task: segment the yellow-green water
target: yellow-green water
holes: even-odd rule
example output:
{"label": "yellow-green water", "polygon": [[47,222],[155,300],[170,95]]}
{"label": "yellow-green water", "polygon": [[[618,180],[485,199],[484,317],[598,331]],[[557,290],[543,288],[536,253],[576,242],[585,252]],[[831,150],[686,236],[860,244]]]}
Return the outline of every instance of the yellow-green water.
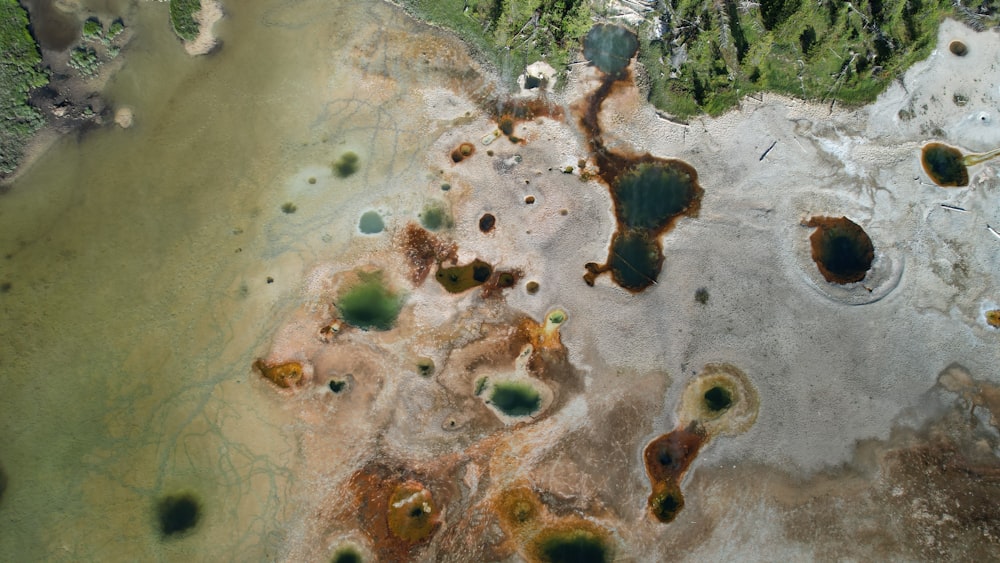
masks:
{"label": "yellow-green water", "polygon": [[[126,131],[112,125],[64,137],[36,161],[0,199],[0,281],[11,285],[0,299],[0,461],[10,481],[0,504],[0,561],[259,560],[279,557],[296,489],[296,443],[289,425],[293,418],[270,393],[261,393],[249,370],[252,360],[267,351],[267,338],[298,299],[309,263],[341,251],[356,227],[362,209],[388,182],[425,173],[415,159],[422,137],[389,119],[404,93],[392,82],[381,95],[353,91],[358,73],[407,74],[410,63],[380,56],[380,33],[413,25],[381,2],[244,0],[225,2],[227,17],[215,27],[224,47],[211,57],[190,58],[169,30],[166,3],[138,3],[125,22],[138,33],[124,53],[126,63],[105,91],[113,106],[133,108],[136,124]],[[154,526],[153,507],[158,496],[186,490],[200,496],[205,508],[197,535],[163,542]],[[347,149],[361,155],[361,171],[344,181],[331,176],[329,163]],[[284,202],[296,203],[294,215],[281,212]]]}

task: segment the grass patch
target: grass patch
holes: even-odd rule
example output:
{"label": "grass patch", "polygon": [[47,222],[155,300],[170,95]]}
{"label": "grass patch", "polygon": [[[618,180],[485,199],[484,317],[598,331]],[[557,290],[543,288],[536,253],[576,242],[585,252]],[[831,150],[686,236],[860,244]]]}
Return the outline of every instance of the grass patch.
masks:
{"label": "grass patch", "polygon": [[101,62],[95,50],[89,47],[77,47],[71,53],[68,65],[80,72],[81,76],[90,77],[95,76],[100,70]]}
{"label": "grass patch", "polygon": [[99,20],[95,18],[89,18],[83,23],[82,34],[83,38],[88,39],[99,38],[103,32],[103,28]]}
{"label": "grass patch", "polygon": [[28,94],[31,89],[47,85],[49,78],[47,72],[41,68],[41,58],[37,45],[28,30],[28,17],[16,0],[0,0],[0,42],[2,46],[3,62],[0,66],[0,176],[12,173],[19,164],[28,141],[45,123],[42,114],[28,103]]}
{"label": "grass patch", "polygon": [[[649,73],[650,101],[659,109],[683,119],[703,112],[715,116],[735,107],[744,96],[769,91],[812,100],[838,102],[853,106],[870,103],[914,62],[926,58],[935,44],[938,26],[945,17],[956,17],[979,31],[1000,24],[998,0],[973,0],[959,4],[948,0],[857,0],[851,3],[832,0],[772,0],[749,4],[736,0],[671,0],[657,3],[657,8],[647,16],[646,29],[639,29],[640,45],[639,58]],[[503,77],[511,82],[529,64],[541,59],[563,73],[568,63],[579,56],[582,39],[594,22],[592,3],[586,0],[399,0],[406,9],[418,17],[454,31],[500,70]],[[651,30],[662,23],[668,24],[659,38]]]}
{"label": "grass patch", "polygon": [[182,39],[186,41],[190,41],[196,38],[199,34],[200,26],[194,19],[192,15],[201,10],[201,0],[170,0],[170,4],[169,8],[171,24],[176,34]]}
{"label": "grass patch", "polygon": [[121,19],[116,19],[109,27],[106,37],[109,41],[114,39],[123,32],[125,28],[124,24]]}
{"label": "grass patch", "polygon": [[737,105],[742,97],[767,90],[801,98],[856,106],[872,102],[895,79],[914,63],[927,57],[935,44],[939,23],[946,17],[955,17],[978,29],[994,26],[1000,21],[995,0],[976,0],[963,7],[948,0],[859,0],[852,3],[831,1],[777,0],[747,6],[735,0],[712,2],[705,0],[673,0],[667,14],[656,13],[669,21],[671,27],[658,39],[652,39],[648,29],[639,32],[642,39],[639,58],[650,74],[650,100],[657,108],[683,119],[702,112],[715,116]]}
{"label": "grass patch", "polygon": [[580,49],[582,39],[592,24],[591,2],[587,0],[399,0],[405,9],[421,19],[452,30],[471,46],[476,53],[492,63],[511,84],[527,65],[543,60],[562,73]]}

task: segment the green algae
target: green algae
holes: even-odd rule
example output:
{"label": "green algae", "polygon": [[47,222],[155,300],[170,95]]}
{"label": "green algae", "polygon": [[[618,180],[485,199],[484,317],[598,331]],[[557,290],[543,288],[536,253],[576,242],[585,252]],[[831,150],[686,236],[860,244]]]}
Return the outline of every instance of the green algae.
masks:
{"label": "green algae", "polygon": [[502,272],[498,274],[496,283],[497,287],[505,289],[512,287],[516,284],[517,278],[514,273],[508,272]]}
{"label": "green algae", "polygon": [[358,155],[353,152],[349,151],[342,154],[332,165],[332,169],[335,176],[342,179],[350,176],[356,173],[360,167],[360,160]]}
{"label": "green algae", "polygon": [[599,536],[586,530],[571,530],[546,533],[542,532],[546,537],[542,538],[539,544],[539,554],[542,561],[553,563],[602,563],[612,561],[610,549]]}
{"label": "green algae", "polygon": [[660,492],[651,496],[648,502],[651,512],[656,519],[663,523],[671,523],[684,508],[684,498],[678,486],[668,486],[663,488]]}
{"label": "green algae", "polygon": [[183,493],[175,495],[169,495],[159,500],[156,507],[156,514],[159,530],[163,537],[169,537],[184,533],[194,528],[201,519],[201,505],[197,498],[191,493]]}
{"label": "green algae", "polygon": [[490,402],[506,415],[515,417],[522,416],[527,416],[537,412],[541,405],[541,397],[539,393],[532,385],[521,382],[508,381],[496,383],[490,396]]}
{"label": "green algae", "polygon": [[489,279],[493,272],[492,265],[477,259],[467,265],[444,268],[439,268],[434,278],[450,293],[460,293],[483,284]]}
{"label": "green algae", "polygon": [[368,211],[361,215],[359,223],[359,229],[362,234],[376,234],[382,232],[385,227],[382,217],[376,211]]}
{"label": "green algae", "polygon": [[390,290],[386,285],[381,271],[358,273],[359,281],[341,293],[337,301],[336,306],[343,320],[351,325],[364,330],[372,330],[385,331],[393,328],[404,301],[402,296]]}
{"label": "green algae", "polygon": [[474,390],[474,394],[477,396],[481,395],[484,390],[485,390],[487,386],[489,381],[487,377],[481,377],[476,381]]}
{"label": "green algae", "polygon": [[710,296],[708,289],[704,287],[696,289],[695,295],[695,299],[699,304],[704,305],[708,303]]}
{"label": "green algae", "polygon": [[423,377],[429,377],[433,375],[435,370],[435,365],[432,359],[424,357],[422,357],[417,360],[417,370],[419,374]]}
{"label": "green algae", "polygon": [[437,231],[443,229],[451,228],[454,224],[452,219],[444,204],[438,201],[435,201],[428,204],[420,215],[421,223],[423,227],[431,231]]}
{"label": "green algae", "polygon": [[362,563],[363,559],[361,553],[352,547],[347,547],[339,550],[335,553],[330,563]]}

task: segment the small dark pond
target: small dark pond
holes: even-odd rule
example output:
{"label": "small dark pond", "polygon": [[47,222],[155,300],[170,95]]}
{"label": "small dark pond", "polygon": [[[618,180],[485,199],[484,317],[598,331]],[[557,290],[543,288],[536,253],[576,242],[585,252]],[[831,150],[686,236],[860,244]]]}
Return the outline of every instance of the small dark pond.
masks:
{"label": "small dark pond", "polygon": [[862,281],[870,269],[874,258],[874,249],[871,239],[861,227],[845,217],[836,218],[828,217],[813,217],[804,225],[816,229],[810,237],[812,257],[823,276],[828,282],[844,284]]}
{"label": "small dark pond", "polygon": [[597,24],[591,28],[584,39],[584,57],[607,75],[620,76],[628,66],[631,59],[638,52],[639,43],[636,35],[626,28],[614,25],[604,24]]}

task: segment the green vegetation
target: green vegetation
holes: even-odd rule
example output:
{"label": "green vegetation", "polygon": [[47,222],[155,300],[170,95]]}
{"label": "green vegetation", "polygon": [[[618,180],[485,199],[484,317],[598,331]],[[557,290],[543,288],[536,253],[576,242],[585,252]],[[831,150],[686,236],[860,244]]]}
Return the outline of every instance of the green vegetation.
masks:
{"label": "green vegetation", "polygon": [[102,63],[94,49],[87,47],[77,47],[71,53],[68,65],[72,68],[76,69],[82,76],[89,77],[93,76],[97,74]]}
{"label": "green vegetation", "polygon": [[[802,98],[855,105],[871,102],[893,80],[915,62],[926,57],[934,46],[939,22],[950,15],[979,31],[1000,24],[1000,0],[857,0],[849,3],[836,0],[664,0],[649,14],[638,34],[640,41],[639,58],[649,73],[650,101],[660,109],[681,119],[704,112],[715,116],[735,106],[742,97],[767,90]],[[543,59],[561,72],[581,52],[581,41],[592,25],[599,3],[592,0],[399,0],[413,14],[454,31],[508,74],[518,75],[527,64]]]}
{"label": "green vegetation", "polygon": [[340,293],[336,306],[344,321],[355,327],[365,330],[373,329],[380,331],[391,330],[402,308],[403,300],[402,296],[388,289],[383,279],[382,271],[369,272],[358,272],[359,282]]}
{"label": "green vegetation", "polygon": [[709,300],[710,295],[708,290],[704,287],[696,289],[695,296],[695,301],[702,305],[706,305]]}
{"label": "green vegetation", "polygon": [[186,41],[190,41],[196,38],[199,33],[199,24],[194,20],[193,15],[202,9],[200,0],[170,0],[170,4],[169,8],[171,24],[176,34],[182,39]]}
{"label": "green vegetation", "polygon": [[281,211],[286,214],[294,214],[297,210],[297,206],[291,202],[287,202],[281,205]]}
{"label": "green vegetation", "polygon": [[537,61],[545,61],[557,70],[564,70],[580,48],[582,38],[592,25],[590,0],[399,0],[405,8],[424,20],[453,30],[476,50],[485,55],[500,69],[511,71],[507,78],[514,79],[527,65]]}
{"label": "green vegetation", "polygon": [[27,15],[16,0],[0,0],[0,44],[2,48],[3,62],[0,66],[0,176],[12,173],[18,165],[30,137],[44,125],[44,119],[40,112],[28,103],[28,94],[31,89],[47,85],[49,76],[41,67],[41,58],[37,45],[29,33]]}
{"label": "green vegetation", "polygon": [[790,0],[757,2],[690,0],[669,0],[662,15],[670,27],[660,39],[652,39],[648,29],[640,33],[642,43],[639,56],[650,75],[650,101],[660,109],[682,118],[701,112],[716,115],[734,106],[744,96],[765,90],[802,98],[856,105],[871,102],[893,80],[915,62],[926,57],[934,47],[939,22],[949,14],[979,27],[996,21],[997,0],[972,1],[957,7],[949,0],[859,0],[855,2]]}
{"label": "green vegetation", "polygon": [[538,391],[531,385],[527,383],[512,381],[496,382],[490,396],[490,402],[498,409],[506,415],[515,417],[532,415],[541,407],[541,397]]}
{"label": "green vegetation", "polygon": [[124,31],[125,27],[121,19],[117,19],[110,25],[105,37],[109,41],[114,40],[118,36]]}
{"label": "green vegetation", "polygon": [[68,65],[76,70],[84,77],[92,77],[98,74],[103,63],[99,51],[94,48],[98,42],[104,46],[107,60],[116,58],[120,53],[120,45],[114,44],[114,40],[124,31],[124,25],[120,18],[114,21],[105,34],[102,24],[99,19],[93,17],[86,20],[83,25],[82,32],[83,44],[75,48],[71,53]]}
{"label": "green vegetation", "polygon": [[99,38],[103,32],[103,28],[99,20],[95,18],[89,18],[84,22],[82,30],[82,35],[84,39]]}
{"label": "green vegetation", "polygon": [[120,46],[114,46],[112,42],[124,32],[125,28],[123,21],[120,18],[113,21],[105,34],[102,23],[96,17],[92,17],[84,22],[82,30],[82,37],[85,42],[99,42],[106,47],[110,58],[115,58],[120,50]]}
{"label": "green vegetation", "polygon": [[481,377],[476,381],[474,390],[474,394],[477,396],[481,395],[486,388],[488,383],[488,377]]}

